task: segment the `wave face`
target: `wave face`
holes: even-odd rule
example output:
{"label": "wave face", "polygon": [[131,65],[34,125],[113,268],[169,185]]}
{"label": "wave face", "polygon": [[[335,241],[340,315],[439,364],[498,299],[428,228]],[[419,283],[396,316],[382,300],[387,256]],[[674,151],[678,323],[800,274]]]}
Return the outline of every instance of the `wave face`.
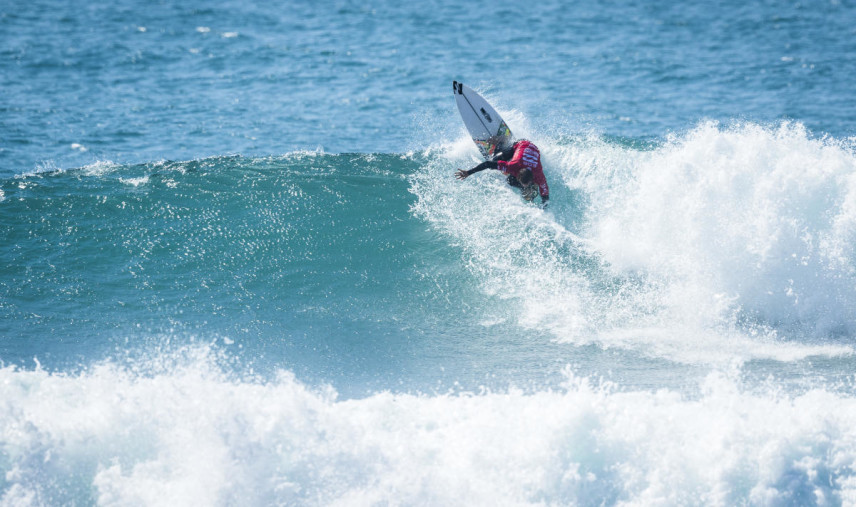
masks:
{"label": "wave face", "polygon": [[588,503],[832,504],[854,502],[854,385],[852,377],[856,198],[856,155],[847,141],[813,137],[801,125],[705,124],[660,142],[587,136],[554,138],[527,131],[525,118],[515,118],[525,136],[539,139],[552,196],[547,212],[525,201],[495,173],[483,172],[461,183],[450,175],[476,160],[468,137],[410,154],[330,154],[309,151],[264,158],[226,157],[132,165],[102,163],[71,170],[37,172],[0,180],[0,280],[2,497],[5,504],[138,503],[270,504],[477,503],[549,504]]}
{"label": "wave face", "polygon": [[[461,292],[450,249],[408,216],[410,197],[406,177],[419,167],[411,157],[395,155],[333,155],[300,152],[277,158],[251,159],[233,157],[127,166],[104,163],[75,170],[40,173],[7,179],[3,184],[2,233],[9,241],[2,246],[3,315],[5,360],[22,361],[38,354],[41,361],[66,367],[98,357],[116,357],[115,350],[200,338],[234,342],[262,365],[279,364],[284,356],[299,356],[296,367],[322,373],[375,371],[385,354],[408,356],[408,336],[421,337],[451,305],[450,290],[458,298]],[[65,345],[40,349],[25,343],[57,335]],[[354,351],[343,358],[340,349],[354,342]],[[365,349],[366,341],[380,349]],[[274,355],[267,361],[260,358],[269,352]]]}

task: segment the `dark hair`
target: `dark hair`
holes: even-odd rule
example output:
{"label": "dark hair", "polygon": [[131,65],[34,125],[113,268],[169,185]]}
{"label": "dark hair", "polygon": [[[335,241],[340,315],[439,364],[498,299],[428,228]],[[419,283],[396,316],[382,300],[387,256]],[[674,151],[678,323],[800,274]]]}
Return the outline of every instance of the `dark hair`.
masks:
{"label": "dark hair", "polygon": [[494,160],[510,161],[513,156],[515,151],[513,145],[512,147],[508,147],[498,152]]}
{"label": "dark hair", "polygon": [[526,186],[532,183],[533,178],[531,170],[527,169],[522,169],[519,173],[517,177],[519,182],[523,185]]}

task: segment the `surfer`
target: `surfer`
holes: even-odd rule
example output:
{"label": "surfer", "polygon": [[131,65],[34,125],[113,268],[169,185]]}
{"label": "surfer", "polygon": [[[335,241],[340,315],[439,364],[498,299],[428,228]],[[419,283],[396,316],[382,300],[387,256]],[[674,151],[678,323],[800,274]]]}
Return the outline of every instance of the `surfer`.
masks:
{"label": "surfer", "polygon": [[508,184],[517,188],[521,188],[524,199],[530,201],[534,199],[536,191],[540,193],[542,206],[546,206],[549,196],[549,189],[540,160],[540,152],[534,144],[527,140],[519,140],[509,148],[503,151],[493,160],[483,162],[472,169],[468,170],[459,169],[455,175],[457,179],[462,180],[477,172],[487,169],[496,169],[506,175]]}

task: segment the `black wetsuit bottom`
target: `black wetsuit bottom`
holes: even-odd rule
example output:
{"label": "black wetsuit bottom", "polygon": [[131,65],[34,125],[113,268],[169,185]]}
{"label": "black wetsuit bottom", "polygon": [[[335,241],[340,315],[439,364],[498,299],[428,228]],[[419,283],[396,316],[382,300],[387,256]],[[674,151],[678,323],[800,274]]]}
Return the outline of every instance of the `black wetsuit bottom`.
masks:
{"label": "black wetsuit bottom", "polygon": [[524,188],[523,186],[516,177],[512,175],[508,175],[507,179],[507,183],[511,186],[517,188]]}

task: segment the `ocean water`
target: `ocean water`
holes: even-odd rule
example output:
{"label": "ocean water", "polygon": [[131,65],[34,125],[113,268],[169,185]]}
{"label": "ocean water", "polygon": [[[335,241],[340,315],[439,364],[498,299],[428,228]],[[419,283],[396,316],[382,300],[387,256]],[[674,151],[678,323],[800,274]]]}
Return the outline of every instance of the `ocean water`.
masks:
{"label": "ocean water", "polygon": [[[856,6],[851,2],[596,2],[375,4],[362,2],[139,2],[79,3],[38,0],[0,3],[0,505],[856,505]],[[452,173],[478,163],[478,153],[460,121],[449,85],[454,78],[475,88],[493,103],[516,134],[539,145],[552,195],[547,211],[527,202],[489,170],[460,183]]]}

